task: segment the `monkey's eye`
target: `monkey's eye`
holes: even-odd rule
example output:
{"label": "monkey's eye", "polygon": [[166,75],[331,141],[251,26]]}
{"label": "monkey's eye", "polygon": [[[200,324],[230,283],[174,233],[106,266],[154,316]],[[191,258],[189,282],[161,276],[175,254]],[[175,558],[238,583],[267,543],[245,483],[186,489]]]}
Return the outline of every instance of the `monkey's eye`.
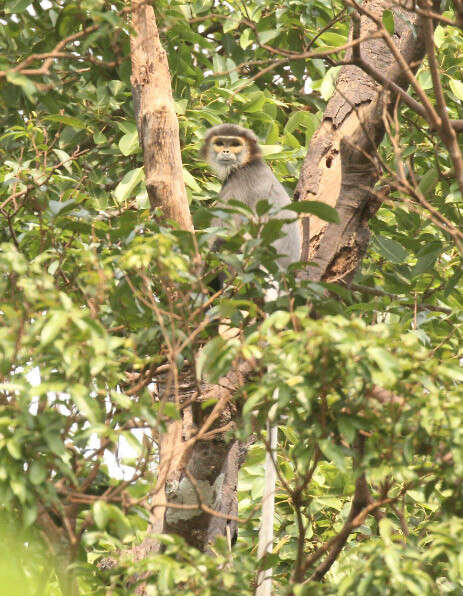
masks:
{"label": "monkey's eye", "polygon": [[241,142],[238,140],[232,140],[230,144],[232,147],[236,147],[241,146]]}
{"label": "monkey's eye", "polygon": [[215,142],[215,145],[219,147],[220,147],[224,146],[224,142],[219,140]]}

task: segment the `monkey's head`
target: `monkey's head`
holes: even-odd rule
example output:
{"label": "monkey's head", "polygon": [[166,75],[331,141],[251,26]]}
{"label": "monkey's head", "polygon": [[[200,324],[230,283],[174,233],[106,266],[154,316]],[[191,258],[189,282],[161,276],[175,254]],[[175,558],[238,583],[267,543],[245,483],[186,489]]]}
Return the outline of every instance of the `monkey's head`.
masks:
{"label": "monkey's head", "polygon": [[217,174],[220,179],[226,179],[233,171],[261,158],[261,151],[257,143],[257,137],[251,130],[232,124],[222,124],[209,129],[206,133],[204,143],[201,150],[201,156],[207,161]]}

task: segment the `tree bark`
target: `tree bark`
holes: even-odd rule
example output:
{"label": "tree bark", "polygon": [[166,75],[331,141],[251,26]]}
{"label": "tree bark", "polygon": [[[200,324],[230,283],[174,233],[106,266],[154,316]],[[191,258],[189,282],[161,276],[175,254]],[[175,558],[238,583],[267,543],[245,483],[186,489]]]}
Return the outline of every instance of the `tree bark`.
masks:
{"label": "tree bark", "polygon": [[132,74],[131,79],[135,113],[140,142],[143,152],[147,191],[152,208],[160,207],[165,218],[172,219],[184,230],[193,230],[192,221],[182,171],[182,164],[179,139],[179,128],[172,93],[170,76],[166,54],[160,41],[153,8],[142,0],[132,0],[132,19],[131,52]]}
{"label": "tree bark", "polygon": [[[132,0],[132,16],[131,55],[132,73],[131,80],[135,114],[140,143],[143,151],[147,191],[152,209],[161,208],[163,219],[172,219],[181,229],[194,231],[183,177],[178,124],[172,92],[170,74],[166,55],[160,41],[153,8],[142,0]],[[185,452],[182,436],[182,420],[175,420],[167,424],[166,431],[160,435],[159,447],[160,461],[157,484],[152,497],[153,507],[147,539],[133,550],[134,557],[139,559],[159,550],[159,544],[152,534],[163,532],[166,501],[165,483],[179,471]]]}
{"label": "tree bark", "polygon": [[[316,217],[304,217],[304,221],[309,221],[311,227],[303,227],[304,233],[302,260],[309,260],[315,264],[309,267],[309,278],[314,281],[343,282],[350,283],[366,251],[370,237],[368,222],[380,207],[380,203],[371,192],[380,175],[374,159],[376,150],[384,135],[383,112],[389,110],[396,100],[396,93],[388,91],[357,66],[349,64],[341,68],[336,84],[336,90],[329,102],[321,125],[313,137],[304,162],[295,195],[298,200],[315,200],[327,203],[337,209],[340,219],[340,224],[329,224]],[[415,72],[424,55],[422,20],[413,13],[395,7],[393,12],[405,18],[395,18],[394,41],[405,60]],[[361,44],[361,58],[383,74],[387,80],[403,87],[409,86],[406,76],[382,39],[371,39]],[[381,20],[384,9],[392,7],[388,0],[366,0],[362,5]],[[360,37],[377,31],[376,25],[366,16],[360,18]],[[346,53],[346,63],[352,59],[352,49]],[[414,25],[416,34],[406,20]]]}
{"label": "tree bark", "polygon": [[[236,533],[237,501],[236,489],[239,466],[245,453],[245,444],[233,440],[227,432],[233,427],[233,420],[237,412],[232,399],[233,391],[242,385],[248,367],[236,368],[216,386],[201,385],[199,393],[194,374],[187,370],[178,374],[179,385],[166,389],[166,383],[158,380],[159,397],[166,397],[175,402],[182,419],[169,422],[159,441],[160,461],[157,482],[151,498],[152,509],[148,534],[142,542],[132,550],[136,561],[161,550],[155,534],[163,532],[179,533],[193,546],[206,550],[218,535],[229,535],[232,539]],[[164,218],[171,218],[184,230],[193,230],[192,222],[183,181],[177,118],[175,112],[167,59],[160,42],[153,9],[141,0],[133,0],[131,48],[133,97],[139,138],[143,149],[147,188],[152,208],[161,207]],[[213,397],[218,400],[210,413],[201,410],[201,402]],[[137,593],[145,593],[144,585],[140,584]]]}

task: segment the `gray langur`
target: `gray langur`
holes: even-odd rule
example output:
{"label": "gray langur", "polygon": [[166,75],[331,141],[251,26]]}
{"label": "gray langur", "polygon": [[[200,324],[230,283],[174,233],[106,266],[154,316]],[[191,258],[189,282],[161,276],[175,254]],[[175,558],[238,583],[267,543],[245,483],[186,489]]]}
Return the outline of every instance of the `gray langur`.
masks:
{"label": "gray langur", "polygon": [[[209,163],[223,183],[219,196],[222,201],[234,199],[243,202],[254,210],[259,200],[266,200],[277,209],[276,218],[294,218],[294,213],[283,208],[290,203],[290,198],[281,184],[263,160],[256,136],[251,130],[232,124],[224,124],[208,129],[200,155]],[[277,426],[267,421],[267,447],[265,465],[265,478],[261,525],[259,533],[258,552],[259,559],[273,550],[273,539],[274,502],[276,479],[276,468]],[[272,244],[279,255],[278,264],[284,270],[289,264],[299,261],[302,245],[300,223],[297,220],[284,224],[282,230],[284,234]],[[272,585],[272,568],[258,572],[256,595],[271,595]]]}

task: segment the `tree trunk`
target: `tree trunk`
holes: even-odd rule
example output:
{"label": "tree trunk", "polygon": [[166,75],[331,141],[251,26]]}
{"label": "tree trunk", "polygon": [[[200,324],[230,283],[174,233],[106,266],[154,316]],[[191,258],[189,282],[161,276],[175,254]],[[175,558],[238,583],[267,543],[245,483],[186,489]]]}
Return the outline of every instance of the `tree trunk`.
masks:
{"label": "tree trunk", "polygon": [[[371,192],[380,175],[374,159],[376,150],[384,135],[383,113],[392,107],[396,99],[396,93],[388,92],[357,66],[349,64],[341,69],[336,84],[336,91],[328,104],[322,123],[312,139],[302,169],[295,195],[297,200],[315,200],[327,203],[337,209],[340,219],[340,224],[329,224],[316,217],[310,217],[310,227],[304,227],[303,258],[317,264],[309,268],[309,278],[314,281],[345,282],[351,281],[366,251],[370,237],[368,221],[379,209],[380,203]],[[395,18],[394,40],[404,59],[415,70],[423,58],[424,50],[421,20],[414,14],[397,7],[393,12],[401,14],[404,18]],[[371,64],[390,81],[402,87],[409,85],[406,76],[382,39],[371,39],[361,44],[361,56],[366,63]],[[383,11],[391,4],[384,0],[366,0],[362,5],[381,20]],[[376,25],[366,16],[360,18],[360,37],[377,31]],[[346,55],[346,62],[352,61],[352,49]],[[414,24],[415,32],[407,22]]]}
{"label": "tree trunk", "polygon": [[[184,453],[184,459],[178,471],[175,484],[169,483],[167,495],[169,502],[178,506],[166,509],[165,532],[180,534],[192,545],[206,552],[218,536],[227,536],[231,541],[237,534],[237,493],[238,471],[246,455],[247,444],[233,439],[232,433],[238,414],[238,408],[233,400],[233,393],[244,385],[245,379],[250,370],[249,366],[243,363],[233,368],[227,376],[222,378],[217,385],[210,386],[202,385],[200,396],[192,407],[191,416],[184,410],[184,430],[188,420],[194,424],[189,430],[195,432],[194,436],[184,442],[190,449]],[[200,404],[209,398],[218,399],[211,412],[202,410]],[[185,510],[184,506],[196,506],[189,510]]]}
{"label": "tree trunk", "polygon": [[[383,39],[377,38],[362,43],[359,51],[351,49],[346,53],[345,64],[338,76],[335,93],[328,103],[322,123],[312,139],[303,166],[295,194],[296,200],[314,200],[324,202],[336,208],[340,220],[338,224],[327,223],[316,217],[304,217],[302,260],[312,261],[307,277],[313,281],[350,283],[359,267],[367,249],[370,237],[369,219],[375,215],[382,202],[371,192],[381,174],[375,155],[385,133],[384,118],[397,101],[397,90],[391,90],[391,83],[405,89],[409,86],[409,79]],[[392,5],[388,0],[366,0],[361,5],[363,9],[381,21],[384,10],[393,8],[395,29],[393,38],[397,48],[412,72],[416,71],[424,56],[423,19],[413,13]],[[326,558],[312,573],[311,580],[321,580],[338,556],[351,532],[354,519],[373,502],[366,478],[364,473],[357,480],[351,511],[341,532]],[[363,37],[378,30],[377,25],[367,16],[358,17],[354,12],[351,36]],[[390,85],[382,85],[370,77],[365,70],[380,72],[382,81]],[[310,558],[296,579],[301,582],[306,579]],[[378,520],[383,517],[376,507],[372,512]],[[352,62],[367,63],[364,71],[356,65]],[[361,447],[364,441],[361,435],[357,442]]]}
{"label": "tree trunk", "polygon": [[132,0],[132,21],[131,52],[132,74],[131,79],[135,113],[140,142],[143,151],[147,190],[152,209],[160,207],[165,218],[172,219],[183,229],[192,231],[193,227],[183,178],[178,123],[172,93],[170,76],[166,54],[160,42],[153,8],[142,0]]}
{"label": "tree trunk", "polygon": [[[140,142],[143,150],[146,185],[152,209],[160,208],[164,219],[172,219],[181,229],[193,231],[193,226],[183,179],[178,124],[172,92],[170,76],[166,54],[160,41],[153,8],[142,0],[132,0],[132,23],[133,31],[131,37],[132,88],[135,114]],[[157,486],[153,493],[153,510],[150,521],[149,534],[159,533],[163,531],[166,500],[165,483],[177,473],[184,456],[184,449],[182,441],[182,420],[176,420],[168,424],[166,432],[161,434],[159,443],[160,461]],[[159,550],[159,544],[150,534],[141,545],[134,549],[134,557],[141,558]]]}

